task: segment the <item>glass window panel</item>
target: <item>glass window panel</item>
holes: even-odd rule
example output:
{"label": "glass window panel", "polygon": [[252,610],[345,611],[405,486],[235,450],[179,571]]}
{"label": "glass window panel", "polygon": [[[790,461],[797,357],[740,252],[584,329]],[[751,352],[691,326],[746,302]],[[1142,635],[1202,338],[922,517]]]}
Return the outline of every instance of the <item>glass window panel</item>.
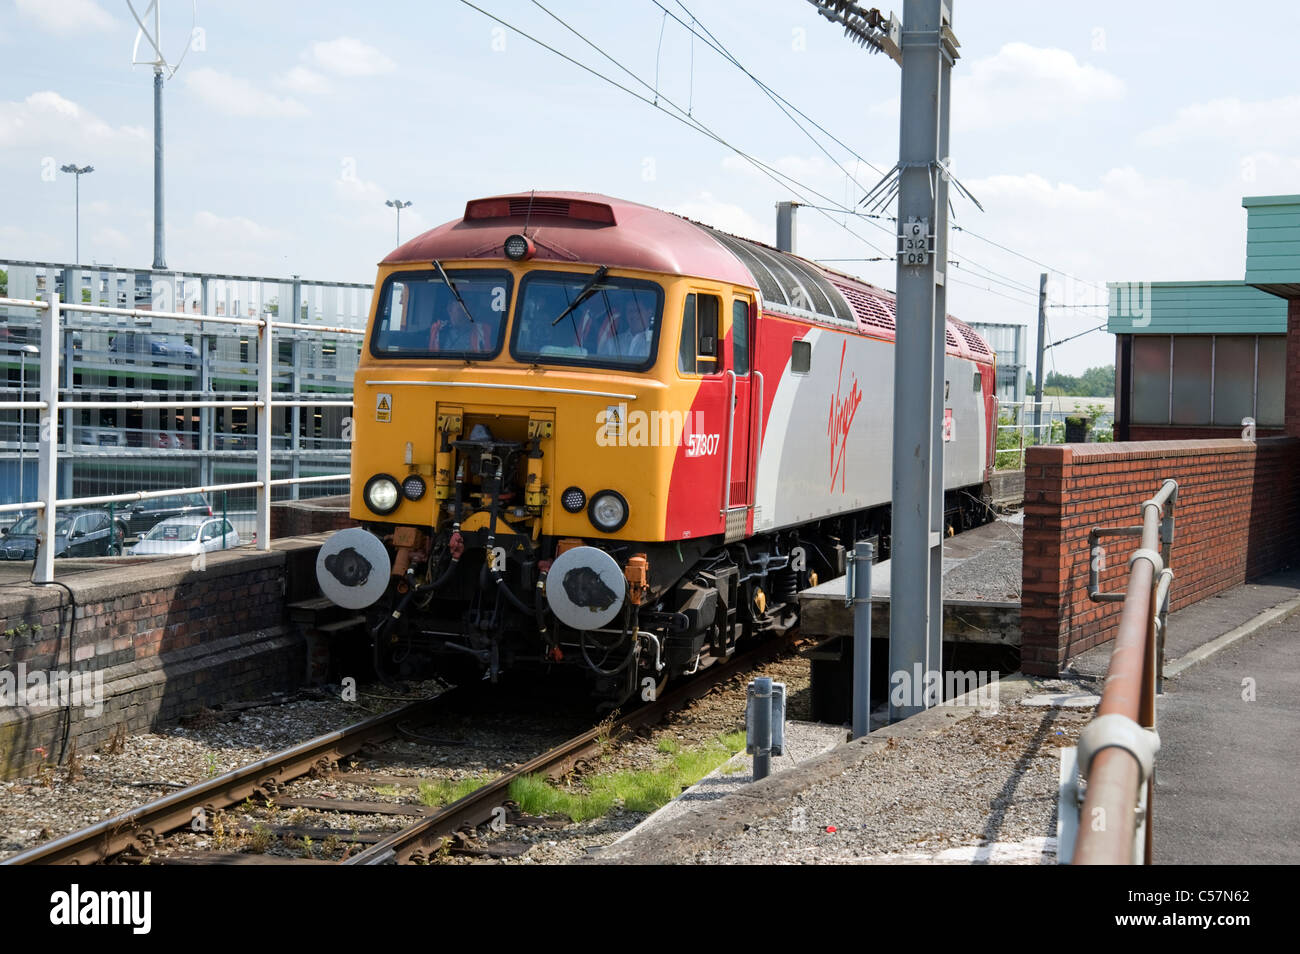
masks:
{"label": "glass window panel", "polygon": [[1162,335],[1135,335],[1133,343],[1133,368],[1132,421],[1138,424],[1169,424],[1169,359],[1170,337]]}
{"label": "glass window panel", "polygon": [[1174,335],[1172,399],[1172,423],[1176,425],[1204,425],[1210,423],[1210,408],[1212,341],[1210,336]]}
{"label": "glass window panel", "polygon": [[748,303],[744,301],[733,301],[732,331],[733,355],[733,369],[738,376],[743,376],[749,374],[748,317]]}
{"label": "glass window panel", "polygon": [[689,293],[686,297],[678,361],[679,372],[692,374],[696,373],[696,296]]}
{"label": "glass window panel", "polygon": [[1286,336],[1282,335],[1259,336],[1258,374],[1256,419],[1259,426],[1283,426],[1286,368]]}
{"label": "glass window panel", "polygon": [[1255,336],[1233,336],[1224,335],[1216,337],[1214,363],[1214,425],[1238,426],[1244,417],[1253,416],[1255,388]]}

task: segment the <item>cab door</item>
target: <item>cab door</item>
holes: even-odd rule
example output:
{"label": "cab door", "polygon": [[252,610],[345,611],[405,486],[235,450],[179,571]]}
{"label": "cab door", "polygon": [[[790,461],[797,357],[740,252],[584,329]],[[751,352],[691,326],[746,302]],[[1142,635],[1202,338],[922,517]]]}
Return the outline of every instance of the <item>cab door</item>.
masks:
{"label": "cab door", "polygon": [[[731,302],[729,337],[730,346],[727,350],[727,375],[731,397],[730,421],[728,426],[730,454],[727,509],[733,511],[742,508],[747,510],[751,501],[751,466],[754,411],[751,405],[754,397],[752,381],[752,308],[749,298],[735,297]],[[728,519],[729,537],[733,519]]]}

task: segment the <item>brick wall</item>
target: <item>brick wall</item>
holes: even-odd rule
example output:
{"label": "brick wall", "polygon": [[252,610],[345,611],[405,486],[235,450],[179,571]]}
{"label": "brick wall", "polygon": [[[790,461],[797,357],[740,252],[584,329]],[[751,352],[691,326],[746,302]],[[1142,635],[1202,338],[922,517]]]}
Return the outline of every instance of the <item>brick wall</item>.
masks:
{"label": "brick wall", "polygon": [[[1241,426],[1221,427],[1202,427],[1155,425],[1130,425],[1128,441],[1216,440],[1231,439],[1240,439],[1242,431]],[[1271,428],[1257,428],[1256,439],[1274,436],[1283,436],[1287,433],[1284,428],[1275,427]]]}
{"label": "brick wall", "polygon": [[[1179,481],[1171,565],[1175,573],[1171,603],[1175,609],[1287,564],[1294,555],[1300,529],[1299,489],[1293,477],[1300,460],[1300,441],[1288,437],[1263,439],[1254,444],[1238,440],[1160,441],[1032,447],[1027,451],[1022,606],[1022,669],[1033,675],[1056,675],[1070,658],[1114,637],[1122,603],[1092,603],[1087,594],[1089,559],[1087,536],[1091,528],[1134,526],[1140,524],[1139,504],[1154,494],[1165,477]],[[1123,589],[1134,540],[1107,540],[1107,568],[1102,577],[1104,591]]]}
{"label": "brick wall", "polygon": [[[64,586],[14,585],[0,597],[0,696],[9,691],[0,708],[0,778],[29,773],[41,764],[40,748],[52,762],[60,753],[65,723],[83,755],[104,743],[123,725],[128,735],[168,724],[209,705],[261,697],[301,685],[306,668],[304,641],[287,620],[286,597],[307,586],[299,577],[312,573],[318,541],[298,541],[269,552],[232,551],[208,554],[204,565],[196,568],[188,558],[118,566],[107,570],[63,575]],[[14,706],[18,673],[85,673],[102,682],[103,711],[93,715],[85,705],[66,707],[46,704]]]}
{"label": "brick wall", "polygon": [[329,497],[315,498],[305,501],[286,501],[273,504],[271,515],[271,539],[330,532],[359,524],[349,516],[350,498],[345,495]]}

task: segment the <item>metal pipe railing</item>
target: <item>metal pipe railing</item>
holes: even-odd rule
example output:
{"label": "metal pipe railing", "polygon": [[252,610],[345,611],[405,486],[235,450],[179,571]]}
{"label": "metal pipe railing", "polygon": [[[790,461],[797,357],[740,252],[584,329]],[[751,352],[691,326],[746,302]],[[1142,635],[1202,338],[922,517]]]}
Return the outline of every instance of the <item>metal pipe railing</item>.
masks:
{"label": "metal pipe railing", "polygon": [[330,334],[363,335],[364,329],[278,321],[270,314],[252,318],[62,302],[58,293],[51,291],[46,301],[0,297],[0,306],[14,306],[36,310],[41,342],[58,341],[64,313],[89,313],[148,319],[161,318],[201,323],[206,322],[257,329],[257,391],[246,396],[210,397],[207,389],[187,399],[174,396],[166,400],[83,400],[62,398],[67,388],[60,375],[60,347],[42,347],[39,357],[40,379],[39,401],[0,402],[0,410],[41,411],[41,434],[53,433],[48,426],[63,412],[99,410],[166,410],[181,406],[191,409],[245,408],[256,412],[256,480],[222,484],[209,482],[193,488],[142,491],[58,499],[56,478],[60,442],[47,435],[39,441],[36,500],[0,505],[0,513],[28,510],[39,514],[33,582],[52,582],[54,575],[54,543],[57,512],[61,508],[141,500],[178,494],[252,489],[256,492],[254,533],[259,549],[269,549],[272,488],[280,486],[350,480],[350,473],[272,479],[272,447],[271,414],[275,407],[289,408],[318,407],[346,408],[352,405],[348,394],[330,393],[321,401],[292,392],[277,400],[272,384],[276,369],[272,354],[275,335],[285,329]]}
{"label": "metal pipe railing", "polygon": [[1164,622],[1173,572],[1167,565],[1173,537],[1177,482],[1165,479],[1158,493],[1142,504],[1142,527],[1092,532],[1089,539],[1092,569],[1089,592],[1094,602],[1117,596],[1101,592],[1097,583],[1104,551],[1096,542],[1101,535],[1140,536],[1140,546],[1132,555],[1124,604],[1097,715],[1081,736],[1078,749],[1078,774],[1088,780],[1071,861],[1075,864],[1126,864],[1151,862],[1154,756],[1159,747],[1156,725],[1156,700],[1162,656]]}

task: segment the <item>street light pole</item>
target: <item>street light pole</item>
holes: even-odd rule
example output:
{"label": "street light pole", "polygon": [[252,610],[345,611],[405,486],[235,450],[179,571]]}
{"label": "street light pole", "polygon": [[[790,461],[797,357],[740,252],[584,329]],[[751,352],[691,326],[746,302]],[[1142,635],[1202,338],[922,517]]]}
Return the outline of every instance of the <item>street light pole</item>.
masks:
{"label": "street light pole", "polygon": [[411,206],[413,202],[391,199],[386,201],[386,205],[395,209],[397,214],[396,241],[400,246],[400,214],[402,209]]}
{"label": "street light pole", "polygon": [[94,167],[90,165],[79,167],[74,164],[66,164],[60,167],[62,172],[74,174],[76,178],[76,239],[74,263],[80,265],[79,244],[79,182],[81,175],[90,173],[94,171]]}
{"label": "street light pole", "polygon": [[[26,410],[24,406],[20,410],[20,452],[19,457],[20,483],[19,502],[25,502],[25,426]],[[34,345],[25,345],[19,350],[20,360],[20,404],[25,403],[25,362],[28,355],[38,355],[39,351]]]}

